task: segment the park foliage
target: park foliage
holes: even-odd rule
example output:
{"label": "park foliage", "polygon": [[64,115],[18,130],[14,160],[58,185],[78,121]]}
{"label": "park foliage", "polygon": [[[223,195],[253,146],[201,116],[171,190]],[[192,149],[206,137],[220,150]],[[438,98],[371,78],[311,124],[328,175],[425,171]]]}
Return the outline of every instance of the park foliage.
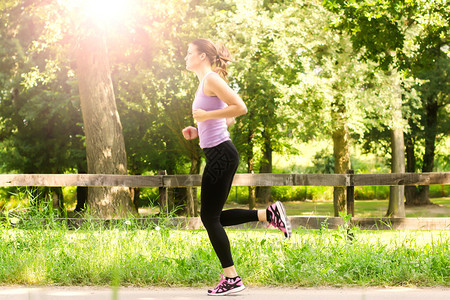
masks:
{"label": "park foliage", "polygon": [[[115,98],[125,141],[128,174],[155,174],[159,170],[167,170],[169,174],[199,173],[201,168],[201,151],[197,144],[183,139],[180,132],[183,127],[193,124],[191,105],[197,85],[196,77],[185,70],[184,58],[188,43],[199,37],[205,37],[228,46],[236,61],[230,65],[230,84],[243,98],[250,111],[230,130],[241,155],[240,172],[270,172],[277,168],[273,162],[274,157],[290,158],[303,153],[307,142],[324,141],[328,144],[315,154],[313,164],[297,169],[306,172],[334,172],[333,164],[332,135],[339,130],[347,130],[353,147],[375,155],[383,162],[374,171],[363,167],[356,172],[385,171],[390,162],[390,129],[401,125],[405,138],[409,172],[449,170],[448,134],[449,130],[449,21],[450,9],[445,0],[433,1],[354,1],[210,0],[124,1],[129,4],[118,11],[112,11],[116,2],[88,10],[82,5],[96,1],[30,1],[8,0],[1,3],[0,54],[0,170],[5,173],[88,173],[86,158],[86,139],[78,88],[76,51],[83,37],[90,35],[95,28],[101,28],[101,37],[106,40]],[[395,94],[400,85],[402,119],[394,119]],[[354,152],[353,163],[359,161]]]}

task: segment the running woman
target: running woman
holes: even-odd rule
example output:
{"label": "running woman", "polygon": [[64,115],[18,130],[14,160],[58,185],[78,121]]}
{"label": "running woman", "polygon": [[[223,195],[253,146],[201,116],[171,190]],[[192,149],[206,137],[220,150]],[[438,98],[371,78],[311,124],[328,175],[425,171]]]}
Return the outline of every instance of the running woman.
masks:
{"label": "running woman", "polygon": [[266,221],[283,232],[286,238],[290,238],[292,232],[290,224],[284,208],[281,202],[276,202],[265,210],[255,210],[233,209],[223,211],[239,161],[239,155],[234,145],[231,141],[228,126],[234,123],[234,118],[247,113],[247,108],[240,96],[232,89],[228,85],[226,81],[227,71],[227,63],[232,61],[230,54],[225,46],[217,47],[210,41],[206,39],[199,39],[189,44],[186,58],[186,69],[195,73],[200,81],[193,104],[193,117],[198,127],[189,126],[182,130],[183,137],[188,140],[199,138],[201,147],[206,157],[206,165],[202,176],[201,193],[201,219],[206,229],[212,245],[223,267],[223,277],[215,288],[208,290],[208,295],[215,296],[225,295],[242,291],[245,287],[235,268],[231,254],[229,239],[223,227],[255,221]]}

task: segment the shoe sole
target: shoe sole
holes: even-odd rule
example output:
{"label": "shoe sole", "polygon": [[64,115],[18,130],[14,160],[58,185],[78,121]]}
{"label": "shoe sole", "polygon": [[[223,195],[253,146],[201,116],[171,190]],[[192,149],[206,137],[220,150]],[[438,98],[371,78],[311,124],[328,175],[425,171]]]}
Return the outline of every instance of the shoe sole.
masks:
{"label": "shoe sole", "polygon": [[217,294],[209,294],[208,292],[208,296],[225,296],[230,294],[237,293],[242,291],[246,288],[243,284],[243,286],[241,286],[237,288],[233,289],[223,293]]}
{"label": "shoe sole", "polygon": [[292,230],[290,222],[288,217],[287,216],[284,206],[280,201],[277,201],[276,204],[277,207],[280,212],[280,216],[282,220],[286,226],[286,238],[290,238],[292,234]]}

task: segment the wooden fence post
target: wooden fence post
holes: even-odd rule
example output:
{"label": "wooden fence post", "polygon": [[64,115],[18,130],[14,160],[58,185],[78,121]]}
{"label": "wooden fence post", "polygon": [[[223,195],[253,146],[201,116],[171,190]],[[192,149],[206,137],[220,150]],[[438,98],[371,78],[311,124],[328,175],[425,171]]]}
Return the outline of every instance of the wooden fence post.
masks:
{"label": "wooden fence post", "polygon": [[353,218],[354,216],[354,179],[352,175],[354,174],[354,170],[347,170],[347,174],[349,177],[349,184],[347,187],[347,214],[351,214]]}
{"label": "wooden fence post", "polygon": [[[169,214],[168,195],[168,188],[163,186],[161,187],[159,187],[159,196],[160,210],[160,214],[164,213],[167,215]],[[163,175],[161,176],[167,175],[167,174],[166,170],[160,170],[162,171],[158,171],[158,175]]]}

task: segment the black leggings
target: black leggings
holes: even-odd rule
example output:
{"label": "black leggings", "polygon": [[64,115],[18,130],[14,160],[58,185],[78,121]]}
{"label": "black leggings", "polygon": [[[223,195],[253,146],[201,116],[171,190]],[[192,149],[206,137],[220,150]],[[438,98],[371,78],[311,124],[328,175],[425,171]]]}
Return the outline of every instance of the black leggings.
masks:
{"label": "black leggings", "polygon": [[234,144],[230,141],[226,141],[212,148],[203,148],[206,158],[206,164],[202,178],[201,193],[201,219],[208,233],[210,240],[223,268],[226,268],[234,265],[231,254],[229,240],[223,226],[230,226],[258,220],[257,210],[234,209],[222,211],[229,194],[234,175],[237,169],[239,161],[239,156]]}

